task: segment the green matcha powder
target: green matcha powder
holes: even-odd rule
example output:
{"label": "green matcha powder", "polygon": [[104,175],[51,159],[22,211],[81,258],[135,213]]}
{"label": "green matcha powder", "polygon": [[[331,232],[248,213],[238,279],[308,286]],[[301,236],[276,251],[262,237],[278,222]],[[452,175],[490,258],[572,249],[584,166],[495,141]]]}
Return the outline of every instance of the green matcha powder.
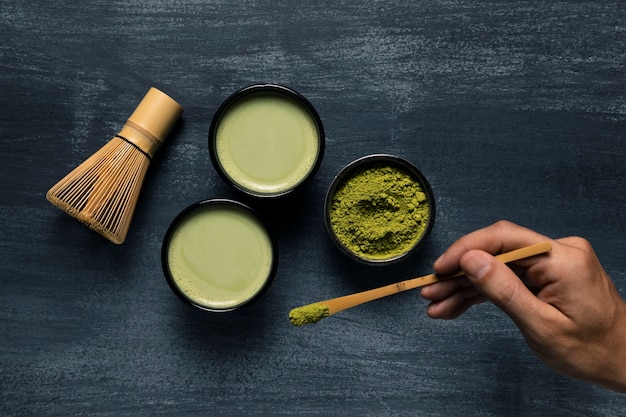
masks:
{"label": "green matcha powder", "polygon": [[335,235],[348,249],[362,258],[372,260],[380,260],[393,259],[406,253],[422,237],[428,225],[430,206],[426,195],[418,181],[402,169],[385,165],[379,165],[356,172],[335,191],[330,207],[330,222]]}
{"label": "green matcha powder", "polygon": [[329,316],[329,307],[321,303],[315,303],[304,306],[296,308],[290,311],[289,316],[290,321],[292,325],[297,326],[301,326],[307,324],[311,324],[315,323],[328,316]]}

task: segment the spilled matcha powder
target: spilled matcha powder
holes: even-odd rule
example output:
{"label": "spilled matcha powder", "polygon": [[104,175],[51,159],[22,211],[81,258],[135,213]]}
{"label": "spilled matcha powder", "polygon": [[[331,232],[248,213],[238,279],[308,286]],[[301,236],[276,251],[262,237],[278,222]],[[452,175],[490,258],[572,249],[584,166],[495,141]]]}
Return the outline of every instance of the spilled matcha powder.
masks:
{"label": "spilled matcha powder", "polygon": [[391,166],[382,163],[358,171],[348,178],[336,190],[330,203],[329,212],[330,224],[338,240],[357,256],[367,260],[384,260],[396,258],[410,250],[426,231],[430,214],[430,205],[422,186],[415,178],[402,168]]}
{"label": "spilled matcha powder", "polygon": [[296,308],[290,311],[289,315],[289,319],[292,325],[297,326],[302,326],[302,325],[315,323],[328,316],[329,316],[329,307],[321,303],[316,303]]}

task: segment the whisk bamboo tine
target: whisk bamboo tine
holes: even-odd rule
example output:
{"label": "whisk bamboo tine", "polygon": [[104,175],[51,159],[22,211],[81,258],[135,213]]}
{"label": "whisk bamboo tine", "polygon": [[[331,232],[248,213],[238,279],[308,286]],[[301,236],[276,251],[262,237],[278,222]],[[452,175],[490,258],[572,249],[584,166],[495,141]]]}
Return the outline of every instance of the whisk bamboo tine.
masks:
{"label": "whisk bamboo tine", "polygon": [[[289,317],[292,324],[299,326],[305,324],[314,323],[324,318],[349,308],[374,300],[441,281],[456,278],[464,275],[464,271],[459,271],[450,275],[442,276],[435,274],[431,274],[403,281],[377,288],[311,304],[294,309],[289,313]],[[540,243],[497,255],[496,258],[504,263],[512,262],[551,251],[551,242]]]}
{"label": "whisk bamboo tine", "polygon": [[135,209],[143,182],[152,157],[160,147],[183,111],[182,107],[167,95],[155,88],[150,88],[120,132],[105,145],[57,183],[47,192],[46,197],[51,203],[116,244],[121,244],[125,240]]}

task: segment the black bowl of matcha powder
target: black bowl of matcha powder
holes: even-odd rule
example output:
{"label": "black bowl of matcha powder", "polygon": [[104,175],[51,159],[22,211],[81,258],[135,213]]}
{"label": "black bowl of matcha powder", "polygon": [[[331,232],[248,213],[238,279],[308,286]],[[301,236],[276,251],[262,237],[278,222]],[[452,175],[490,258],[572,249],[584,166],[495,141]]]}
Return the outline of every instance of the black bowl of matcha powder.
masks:
{"label": "black bowl of matcha powder", "polygon": [[325,203],[325,219],[327,228],[332,239],[342,252],[360,262],[379,265],[393,263],[406,258],[416,252],[429,235],[435,221],[435,201],[430,185],[424,176],[413,164],[402,158],[396,156],[383,154],[374,154],[357,159],[340,171],[329,187]]}

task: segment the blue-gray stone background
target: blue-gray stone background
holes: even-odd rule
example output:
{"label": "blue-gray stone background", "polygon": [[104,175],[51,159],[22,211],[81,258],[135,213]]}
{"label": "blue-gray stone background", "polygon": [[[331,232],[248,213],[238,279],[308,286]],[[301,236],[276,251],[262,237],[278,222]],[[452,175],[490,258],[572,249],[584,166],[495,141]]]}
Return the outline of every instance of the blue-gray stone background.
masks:
{"label": "blue-gray stone background", "polygon": [[[622,1],[268,1],[184,0],[76,1],[0,0],[0,260],[0,414],[7,416],[137,416],[141,415],[264,416],[626,416],[626,396],[559,376],[537,361],[510,320],[490,304],[479,305],[455,321],[432,321],[425,316],[426,302],[414,291],[363,305],[303,328],[291,327],[286,315],[293,307],[429,273],[434,259],[460,235],[505,218],[555,237],[580,234],[590,240],[622,295],[626,295],[626,7]],[[261,301],[233,314],[213,315],[197,311],[179,301],[167,286],[160,265],[161,241],[171,220],[185,205],[214,196],[247,200],[220,180],[208,157],[207,134],[213,113],[224,99],[243,86],[267,82],[283,84],[300,92],[316,106],[326,129],[326,151],[319,171],[302,193],[287,201],[254,204],[265,214],[278,240],[280,262],[273,286]],[[415,163],[428,178],[436,194],[437,218],[431,238],[417,255],[398,265],[377,268],[358,265],[339,253],[328,238],[323,223],[323,198],[332,178],[344,165],[368,153],[394,153]],[[46,190],[115,135],[151,85],[164,90],[185,107],[184,118],[151,165],[127,242],[113,245],[45,201]]]}

